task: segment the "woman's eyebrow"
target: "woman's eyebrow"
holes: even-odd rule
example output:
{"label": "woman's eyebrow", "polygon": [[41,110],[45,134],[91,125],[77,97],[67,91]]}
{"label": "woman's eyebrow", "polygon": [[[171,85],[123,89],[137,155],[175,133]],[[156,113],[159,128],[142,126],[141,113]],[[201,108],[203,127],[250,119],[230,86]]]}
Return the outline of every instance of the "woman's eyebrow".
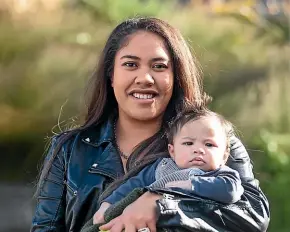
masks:
{"label": "woman's eyebrow", "polygon": [[171,61],[167,58],[161,57],[157,57],[150,60],[153,62],[162,61]]}
{"label": "woman's eyebrow", "polygon": [[126,59],[127,58],[136,60],[140,60],[140,58],[136,56],[132,55],[125,55],[120,58],[121,59]]}
{"label": "woman's eyebrow", "polygon": [[[120,58],[121,59],[128,59],[141,60],[141,58],[137,56],[131,55],[125,55]],[[171,61],[167,58],[163,57],[154,57],[156,58],[152,58],[151,61],[151,62],[162,61]]]}

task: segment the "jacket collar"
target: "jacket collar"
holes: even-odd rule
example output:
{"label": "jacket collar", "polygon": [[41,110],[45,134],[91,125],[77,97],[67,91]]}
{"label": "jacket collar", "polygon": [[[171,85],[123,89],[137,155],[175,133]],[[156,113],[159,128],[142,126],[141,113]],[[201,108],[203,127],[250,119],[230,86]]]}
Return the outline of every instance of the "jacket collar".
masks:
{"label": "jacket collar", "polygon": [[114,141],[114,122],[116,117],[113,115],[111,115],[108,119],[108,120],[102,122],[102,123],[95,126],[93,126],[82,132],[80,136],[82,141],[87,144],[94,146],[99,146],[103,144],[104,143],[109,143]]}

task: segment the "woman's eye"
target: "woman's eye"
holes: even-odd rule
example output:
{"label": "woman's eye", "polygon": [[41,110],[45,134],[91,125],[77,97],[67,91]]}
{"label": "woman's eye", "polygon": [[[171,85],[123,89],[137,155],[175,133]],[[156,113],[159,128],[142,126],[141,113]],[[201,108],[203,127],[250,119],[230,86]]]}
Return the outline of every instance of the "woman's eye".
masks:
{"label": "woman's eye", "polygon": [[153,67],[153,69],[160,71],[161,70],[167,69],[167,66],[164,64],[154,64]]}
{"label": "woman's eye", "polygon": [[193,142],[184,142],[183,145],[189,146],[193,145]]}
{"label": "woman's eye", "polygon": [[122,64],[122,66],[129,67],[129,68],[136,67],[137,67],[137,64],[133,62],[125,62],[127,63]]}

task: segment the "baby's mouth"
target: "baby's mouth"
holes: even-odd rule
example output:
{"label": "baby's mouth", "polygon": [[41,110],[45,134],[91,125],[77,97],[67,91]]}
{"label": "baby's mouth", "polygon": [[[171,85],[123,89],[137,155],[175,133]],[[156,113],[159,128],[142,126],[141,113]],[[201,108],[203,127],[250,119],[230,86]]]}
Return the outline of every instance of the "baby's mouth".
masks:
{"label": "baby's mouth", "polygon": [[204,159],[200,157],[196,157],[194,158],[189,162],[200,162],[205,163]]}

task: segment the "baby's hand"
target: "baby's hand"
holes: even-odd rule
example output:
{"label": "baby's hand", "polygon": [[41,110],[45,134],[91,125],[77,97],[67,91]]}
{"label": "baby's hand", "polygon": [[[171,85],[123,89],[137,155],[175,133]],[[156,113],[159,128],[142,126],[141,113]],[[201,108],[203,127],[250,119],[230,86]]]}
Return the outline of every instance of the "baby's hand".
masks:
{"label": "baby's hand", "polygon": [[172,187],[176,187],[188,190],[192,190],[192,184],[190,180],[185,180],[187,181],[175,181],[167,183],[165,185],[166,188]]}
{"label": "baby's hand", "polygon": [[106,222],[104,220],[104,215],[105,211],[109,208],[111,204],[106,202],[103,202],[100,207],[98,211],[94,214],[93,219],[93,224],[97,224]]}

